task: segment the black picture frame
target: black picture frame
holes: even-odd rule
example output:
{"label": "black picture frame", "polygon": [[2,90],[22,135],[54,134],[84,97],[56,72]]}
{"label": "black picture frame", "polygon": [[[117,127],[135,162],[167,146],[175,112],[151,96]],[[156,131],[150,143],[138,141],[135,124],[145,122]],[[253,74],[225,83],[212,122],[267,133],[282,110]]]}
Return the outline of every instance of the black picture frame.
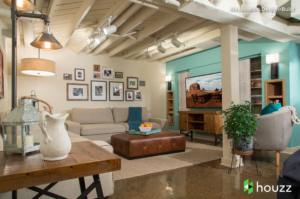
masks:
{"label": "black picture frame", "polygon": [[[123,72],[115,72],[115,78],[123,78]],[[121,77],[117,77],[117,74],[121,74]]]}
{"label": "black picture frame", "polygon": [[[107,81],[103,81],[91,80],[91,101],[103,101],[107,101]],[[102,100],[97,99],[93,99],[93,82],[100,82],[105,83],[105,100],[104,99]]]}
{"label": "black picture frame", "polygon": [[[109,81],[109,101],[124,101],[124,82]],[[122,94],[122,99],[117,100],[113,99],[111,99],[111,84],[113,83],[117,83],[122,84],[122,89],[121,96]]]}
{"label": "black picture frame", "polygon": [[[74,77],[75,81],[85,81],[85,69],[83,69],[75,68],[74,71]],[[83,71],[83,79],[78,79],[76,73],[77,70],[79,70]]]}
{"label": "black picture frame", "polygon": [[[134,101],[134,91],[130,90],[126,90],[125,93],[125,97],[126,101]],[[127,99],[127,93],[130,92],[132,93],[132,99],[130,100]]]}

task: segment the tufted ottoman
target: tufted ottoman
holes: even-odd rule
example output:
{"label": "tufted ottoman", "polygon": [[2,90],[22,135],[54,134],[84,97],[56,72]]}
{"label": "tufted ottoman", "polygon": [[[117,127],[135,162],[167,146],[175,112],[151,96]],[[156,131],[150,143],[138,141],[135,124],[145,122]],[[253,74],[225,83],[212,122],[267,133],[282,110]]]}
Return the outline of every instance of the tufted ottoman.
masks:
{"label": "tufted ottoman", "polygon": [[185,136],[181,134],[177,133],[170,133],[166,131],[163,131],[160,133],[145,136],[143,135],[133,135],[126,133],[116,134],[111,136],[111,144],[113,147],[115,153],[124,157],[128,159],[138,158],[147,156],[163,154],[167,153],[180,152],[185,151],[186,143]]}

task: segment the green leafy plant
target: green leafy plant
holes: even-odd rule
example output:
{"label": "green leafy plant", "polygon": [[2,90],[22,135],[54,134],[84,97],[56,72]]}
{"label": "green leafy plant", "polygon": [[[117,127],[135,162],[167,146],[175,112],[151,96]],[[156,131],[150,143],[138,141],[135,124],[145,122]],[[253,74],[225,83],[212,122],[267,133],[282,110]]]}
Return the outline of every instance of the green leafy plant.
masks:
{"label": "green leafy plant", "polygon": [[234,138],[237,142],[241,141],[241,138],[244,137],[251,139],[254,139],[254,135],[257,130],[258,126],[257,121],[257,115],[256,115],[251,111],[255,109],[253,107],[253,103],[250,102],[246,100],[244,104],[234,104],[234,102],[231,103],[231,107],[221,112],[223,114],[223,118],[225,118],[223,127],[222,128],[228,136],[228,140]]}

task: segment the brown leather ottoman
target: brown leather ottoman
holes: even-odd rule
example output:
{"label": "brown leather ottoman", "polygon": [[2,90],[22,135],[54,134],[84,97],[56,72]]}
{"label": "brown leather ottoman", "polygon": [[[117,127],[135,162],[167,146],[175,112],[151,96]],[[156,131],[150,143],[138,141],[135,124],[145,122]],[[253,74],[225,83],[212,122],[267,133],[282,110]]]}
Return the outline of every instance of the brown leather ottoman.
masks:
{"label": "brown leather ottoman", "polygon": [[160,133],[144,136],[145,135],[133,135],[126,133],[116,134],[111,136],[111,144],[114,149],[114,153],[122,156],[128,159],[130,159],[148,156],[168,153],[175,152],[180,152],[185,151],[186,143],[186,139],[184,135],[177,133],[160,132]]}

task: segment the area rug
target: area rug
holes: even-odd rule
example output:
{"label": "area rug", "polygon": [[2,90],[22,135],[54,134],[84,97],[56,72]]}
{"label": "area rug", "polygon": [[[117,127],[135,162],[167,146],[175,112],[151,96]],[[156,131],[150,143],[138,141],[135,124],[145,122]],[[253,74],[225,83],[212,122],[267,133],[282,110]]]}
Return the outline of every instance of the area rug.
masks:
{"label": "area rug", "polygon": [[[196,143],[187,142],[186,151],[178,153],[150,157],[132,160],[128,160],[124,158],[121,158],[121,170],[114,173],[114,180],[120,180],[135,177],[151,174],[157,173],[189,166],[206,162],[219,159],[222,157],[222,148],[218,147],[212,146]],[[60,182],[49,191],[63,196],[69,198],[76,198],[80,193],[80,189],[78,179],[69,180]],[[27,189],[18,190],[18,199],[24,199],[33,198],[36,193]],[[7,192],[5,193],[0,193],[0,199],[11,198],[11,192]],[[96,193],[94,189],[89,195],[88,198],[96,198]],[[92,183],[92,177],[86,177],[85,180],[87,185]],[[46,196],[43,196],[40,198],[45,199],[50,198]],[[47,185],[41,185],[40,188],[43,188]],[[105,187],[105,183],[102,183],[102,186]]]}

